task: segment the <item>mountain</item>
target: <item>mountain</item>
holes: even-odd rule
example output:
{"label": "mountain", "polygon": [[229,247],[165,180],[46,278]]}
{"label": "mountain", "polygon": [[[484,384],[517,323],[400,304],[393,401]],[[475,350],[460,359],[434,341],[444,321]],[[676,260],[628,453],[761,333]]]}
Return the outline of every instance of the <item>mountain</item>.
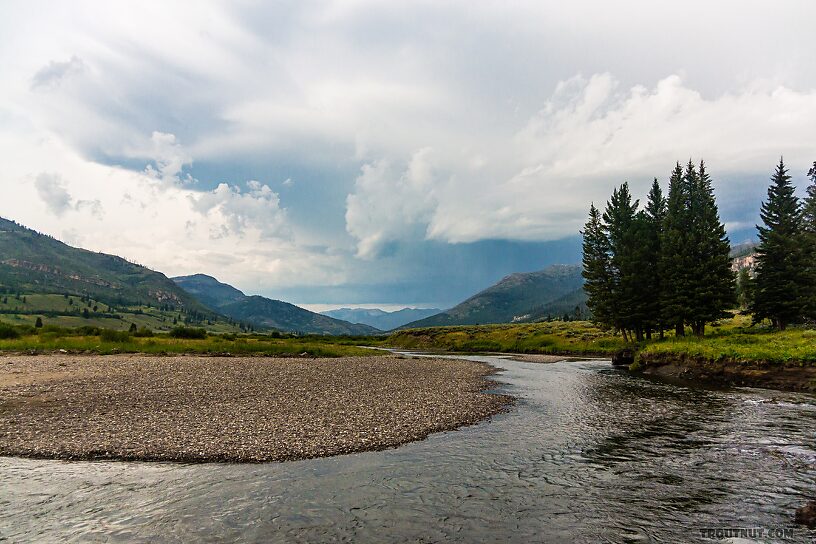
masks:
{"label": "mountain", "polygon": [[577,305],[584,311],[586,298],[583,289],[582,269],[580,265],[553,265],[541,271],[526,273],[515,273],[507,276],[494,285],[478,293],[455,307],[433,316],[410,323],[400,328],[413,328],[439,326],[532,321],[550,316],[559,316],[569,312],[571,315]]}
{"label": "mountain", "polygon": [[116,256],[73,247],[8,220],[0,218],[0,288],[5,291],[44,294],[56,293],[82,296],[86,295],[110,305],[137,305],[141,304],[166,305],[196,311],[203,314],[213,314],[210,310],[164,275]]}
{"label": "mountain", "polygon": [[242,299],[247,298],[245,294],[233,286],[220,282],[213,277],[203,274],[194,274],[196,275],[173,277],[172,281],[188,293],[210,308],[216,309],[224,305],[242,300]]}
{"label": "mountain", "polygon": [[391,330],[411,322],[425,318],[440,313],[441,309],[426,309],[404,308],[400,310],[391,312],[387,312],[380,309],[364,309],[342,308],[321,312],[321,314],[353,323],[359,323],[368,325],[384,331]]}
{"label": "mountain", "polygon": [[289,303],[260,296],[248,296],[233,286],[223,283],[212,277],[202,274],[176,277],[172,280],[181,288],[217,312],[236,320],[246,323],[250,323],[260,328],[270,328],[282,331],[315,334],[346,335],[368,335],[381,333],[378,329],[362,324],[355,324],[312,312]]}

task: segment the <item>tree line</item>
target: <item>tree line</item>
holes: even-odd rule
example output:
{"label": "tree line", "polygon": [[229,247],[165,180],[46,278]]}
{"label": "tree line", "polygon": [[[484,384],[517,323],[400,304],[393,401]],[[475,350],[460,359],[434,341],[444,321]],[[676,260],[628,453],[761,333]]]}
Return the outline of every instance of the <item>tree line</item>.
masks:
{"label": "tree line", "polygon": [[603,212],[591,205],[588,221],[583,230],[583,273],[589,306],[595,321],[620,330],[627,341],[651,338],[655,332],[662,336],[665,330],[674,329],[678,336],[684,335],[687,324],[696,335],[704,335],[706,323],[724,317],[735,300],[735,279],[730,267],[730,245],[724,226],[720,220],[711,180],[703,160],[697,165],[691,161],[683,168],[678,162],[669,178],[668,195],[664,195],[659,183],[655,178],[642,210],[638,200],[633,200],[627,182],[615,189]]}
{"label": "tree line", "polygon": [[755,278],[749,280],[747,305],[756,323],[768,318],[776,329],[784,330],[788,325],[816,320],[816,161],[807,175],[810,181],[805,198],[801,200],[797,197],[788,171],[781,158],[772,177],[766,200],[759,211],[764,225],[758,227],[759,245],[757,249]]}
{"label": "tree line", "polygon": [[[665,197],[656,178],[641,210],[639,200],[633,200],[627,182],[615,189],[602,212],[592,204],[583,232],[583,274],[589,307],[595,321],[621,331],[625,340],[641,340],[671,329],[679,336],[684,336],[687,325],[698,337],[704,335],[706,323],[725,317],[736,302],[735,273],[731,270],[730,243],[719,215],[711,180],[703,160],[697,165],[691,161],[684,167],[677,163],[669,178],[668,193]],[[803,201],[799,202],[784,162],[780,159],[760,211],[763,226],[759,226],[755,277],[751,279],[745,270],[740,273],[740,303],[752,313],[755,323],[769,319],[774,327],[782,330],[789,324],[816,319],[816,161],[808,173],[811,184]]]}

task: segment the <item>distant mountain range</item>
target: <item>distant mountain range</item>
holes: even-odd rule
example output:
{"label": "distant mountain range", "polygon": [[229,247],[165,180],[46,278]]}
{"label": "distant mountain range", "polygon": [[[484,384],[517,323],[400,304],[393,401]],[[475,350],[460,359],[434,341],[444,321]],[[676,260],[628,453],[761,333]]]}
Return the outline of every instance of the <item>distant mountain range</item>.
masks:
{"label": "distant mountain range", "polygon": [[435,315],[409,323],[399,328],[413,328],[439,326],[536,321],[551,316],[561,316],[565,313],[573,314],[577,306],[586,315],[586,296],[583,289],[582,267],[578,265],[554,265],[540,271],[527,273],[517,273],[507,276],[494,285],[478,293],[455,307]]}
{"label": "distant mountain range", "polygon": [[282,331],[314,334],[359,335],[378,334],[379,330],[364,324],[354,324],[315,313],[284,302],[257,296],[247,296],[236,288],[219,282],[209,276],[199,275],[170,279],[163,274],[112,255],[75,248],[6,219],[0,218],[0,291],[12,293],[43,294],[57,294],[87,296],[109,305],[122,306],[136,306],[147,305],[180,309],[198,316],[196,323],[223,316],[245,323],[249,323],[260,329],[272,328]]}
{"label": "distant mountain range", "polygon": [[0,217],[0,288],[14,292],[46,294],[55,293],[82,296],[88,296],[111,305],[130,305],[151,304],[155,306],[166,305],[212,315],[212,311],[164,275],[116,256],[72,247],[52,238]]}
{"label": "distant mountain range", "polygon": [[210,276],[201,274],[177,277],[172,280],[182,289],[222,315],[262,328],[269,328],[281,331],[314,334],[347,335],[368,335],[381,333],[379,329],[363,324],[356,324],[312,312],[289,303],[260,296],[248,296],[239,290]]}
{"label": "distant mountain range", "polygon": [[353,323],[358,323],[365,324],[384,331],[392,330],[408,323],[418,320],[440,313],[441,309],[432,309],[404,308],[400,310],[391,312],[387,312],[380,309],[346,308],[342,308],[321,312],[321,314]]}

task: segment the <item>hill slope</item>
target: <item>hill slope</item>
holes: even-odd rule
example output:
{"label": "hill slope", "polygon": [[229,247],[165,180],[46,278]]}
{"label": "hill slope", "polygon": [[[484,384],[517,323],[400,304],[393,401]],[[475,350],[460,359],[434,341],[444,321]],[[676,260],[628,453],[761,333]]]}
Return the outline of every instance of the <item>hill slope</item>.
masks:
{"label": "hill slope", "polygon": [[575,306],[583,306],[586,299],[582,287],[581,265],[553,265],[541,271],[528,273],[515,273],[504,278],[494,285],[478,293],[455,307],[433,316],[410,323],[400,328],[410,328],[455,325],[469,325],[491,323],[503,323],[523,321],[532,321],[552,315],[561,315],[566,312],[571,313]]}
{"label": "hill slope", "polygon": [[228,304],[242,300],[247,297],[245,294],[233,286],[220,282],[214,277],[203,274],[195,274],[188,276],[181,276],[172,278],[173,282],[185,291],[210,308],[215,309]]}
{"label": "hill slope", "polygon": [[177,285],[216,311],[233,319],[262,328],[273,328],[281,331],[314,334],[349,335],[366,335],[377,334],[382,331],[363,324],[354,324],[312,312],[289,303],[260,296],[248,296],[233,286],[223,283],[212,277],[202,274],[172,278]]}
{"label": "hill slope", "polygon": [[0,217],[0,287],[8,292],[39,293],[53,293],[88,296],[107,304],[124,305],[136,305],[149,303],[155,305],[168,305],[208,314],[212,312],[164,275],[116,256],[75,248]]}
{"label": "hill slope", "polygon": [[414,321],[438,314],[441,310],[435,309],[404,308],[400,310],[391,312],[387,312],[380,309],[348,308],[337,309],[321,312],[324,315],[353,323],[359,323],[368,325],[384,331],[391,330]]}

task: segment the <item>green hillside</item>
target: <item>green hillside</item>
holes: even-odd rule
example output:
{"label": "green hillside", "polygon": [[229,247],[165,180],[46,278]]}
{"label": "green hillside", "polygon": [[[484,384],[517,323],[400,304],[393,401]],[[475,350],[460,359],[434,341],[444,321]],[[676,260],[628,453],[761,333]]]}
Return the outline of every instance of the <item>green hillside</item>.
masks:
{"label": "green hillside", "polygon": [[243,329],[240,324],[230,319],[218,316],[198,314],[189,314],[182,308],[174,310],[157,306],[137,305],[113,306],[96,299],[65,294],[16,293],[14,294],[0,294],[0,324],[35,326],[38,318],[44,325],[66,328],[91,327],[118,330],[129,330],[133,324],[139,329],[149,329],[153,331],[168,331],[178,325],[188,324],[204,327],[211,332],[239,332]]}
{"label": "green hillside", "polygon": [[367,325],[351,323],[309,311],[289,303],[260,296],[247,296],[241,291],[210,276],[202,274],[172,278],[178,285],[214,310],[235,320],[251,324],[257,328],[272,329],[287,332],[328,335],[368,335],[377,334],[382,331]]}
{"label": "green hillside", "polygon": [[195,274],[188,276],[181,276],[172,278],[172,281],[185,291],[210,308],[215,309],[225,305],[242,300],[247,297],[243,292],[232,286],[218,281],[216,278],[203,274]]}
{"label": "green hillside", "polygon": [[176,309],[184,308],[187,312],[208,315],[214,314],[163,274],[130,262],[120,257],[72,247],[0,217],[0,292],[13,293],[66,294],[83,297],[90,297],[97,301],[116,306],[150,305]]}
{"label": "green hillside", "polygon": [[515,273],[504,278],[496,284],[478,293],[455,307],[436,315],[410,323],[401,328],[412,328],[459,325],[470,325],[494,323],[527,322],[567,313],[572,314],[576,306],[584,308],[585,298],[582,287],[581,265],[553,265],[541,271],[526,273]]}

